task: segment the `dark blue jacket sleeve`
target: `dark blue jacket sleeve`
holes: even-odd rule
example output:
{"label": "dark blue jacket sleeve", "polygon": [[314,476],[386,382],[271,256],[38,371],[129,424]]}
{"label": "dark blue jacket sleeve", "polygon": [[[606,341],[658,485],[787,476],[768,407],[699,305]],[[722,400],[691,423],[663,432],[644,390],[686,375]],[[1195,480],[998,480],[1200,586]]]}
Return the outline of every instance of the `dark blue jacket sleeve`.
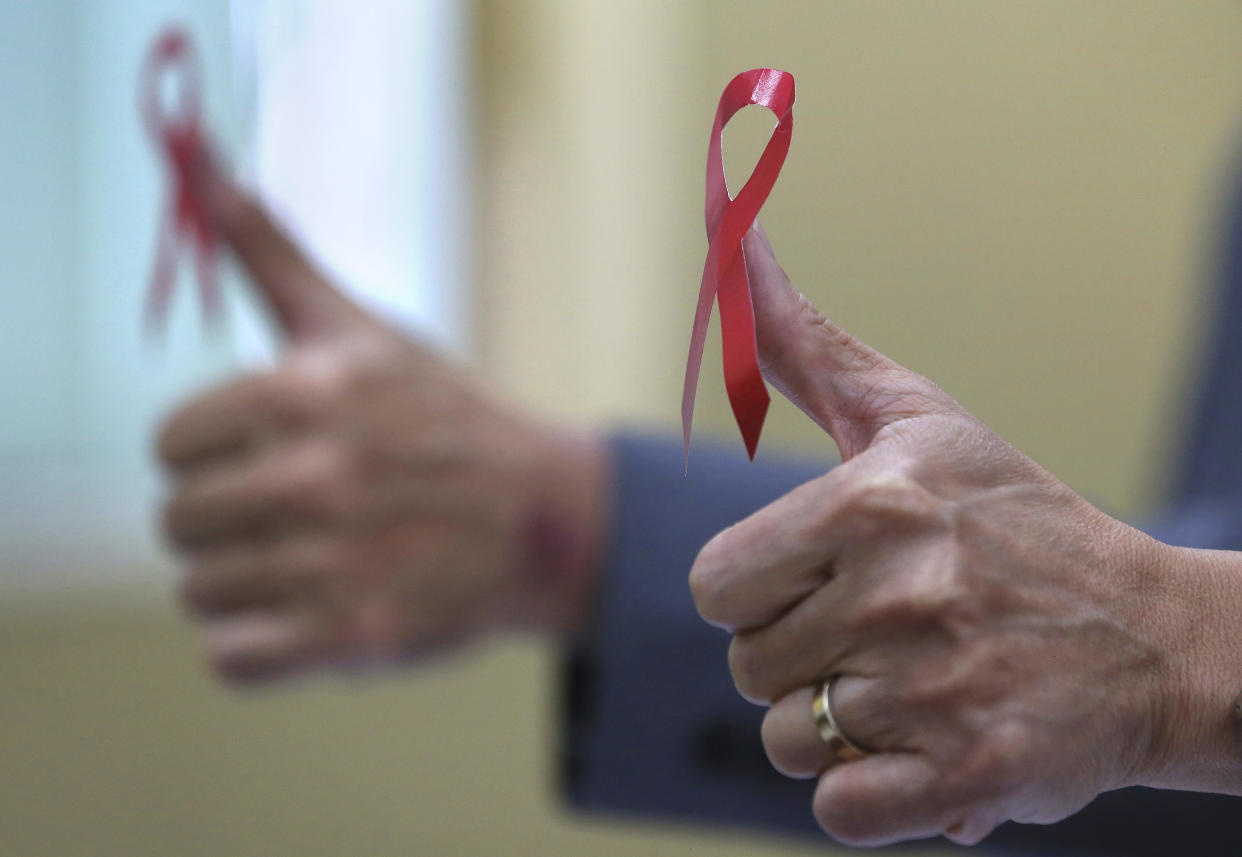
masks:
{"label": "dark blue jacket sleeve", "polygon": [[[743,701],[734,689],[726,664],[727,636],[698,619],[688,591],[686,575],[698,550],[713,534],[830,467],[830,459],[747,462],[743,455],[700,446],[694,451],[689,476],[684,476],[680,443],[623,435],[615,439],[616,487],[611,555],[590,636],[567,661],[562,781],[568,802],[581,810],[766,829],[789,835],[820,835],[811,815],[812,782],[787,780],[768,765],[758,737],[763,710]],[[981,846],[983,853],[1014,855],[1242,855],[1242,801],[1223,796],[1127,789],[1103,795],[1084,811],[1052,827],[1005,824]],[[1242,502],[1233,505],[1220,501],[1154,522],[1150,529],[1168,542],[1205,547],[1242,547]]]}
{"label": "dark blue jacket sleeve", "polygon": [[567,686],[564,773],[567,797],[576,808],[690,820],[768,827],[787,832],[811,833],[817,829],[810,812],[811,784],[785,779],[768,765],[758,737],[763,710],[744,701],[736,694],[725,660],[729,636],[699,620],[688,591],[687,574],[699,549],[713,534],[825,470],[830,462],[771,462],[753,468],[744,456],[696,444],[688,475],[683,475],[683,449],[673,442],[622,435],[613,442],[615,491],[612,546],[590,639],[571,657]]}

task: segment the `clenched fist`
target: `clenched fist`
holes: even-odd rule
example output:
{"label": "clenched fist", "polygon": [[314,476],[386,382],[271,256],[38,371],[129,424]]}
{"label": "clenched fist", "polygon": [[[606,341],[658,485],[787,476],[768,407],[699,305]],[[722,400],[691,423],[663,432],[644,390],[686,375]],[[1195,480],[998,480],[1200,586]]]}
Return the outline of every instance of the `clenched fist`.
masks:
{"label": "clenched fist", "polygon": [[327,283],[255,202],[208,165],[197,178],[218,227],[289,337],[288,353],[275,369],[243,378],[190,402],[169,419],[159,438],[159,455],[171,473],[173,490],[163,515],[166,534],[185,561],[184,600],[206,625],[208,657],[223,675],[240,680],[268,679],[318,667],[354,667],[426,654],[502,628],[570,633],[585,616],[600,542],[606,465],[601,445],[589,435],[553,431],[497,404],[465,369],[450,363],[367,314]]}
{"label": "clenched fist", "polygon": [[[845,463],[716,536],[702,549],[689,577],[700,615],[734,634],[728,659],[738,690],[753,702],[769,706],[761,735],[772,764],[790,776],[819,778],[812,811],[825,831],[849,843],[874,844],[944,834],[961,843],[976,843],[1004,820],[1050,823],[1075,812],[1103,791],[1133,784],[1242,792],[1242,751],[1232,710],[1242,683],[1242,571],[1239,555],[1175,549],[1100,512],[990,430],[933,383],[887,359],[838,328],[789,286],[760,230],[745,239],[765,375],[836,440]],[[866,755],[854,758],[820,733],[812,705],[826,679],[835,726]]]}

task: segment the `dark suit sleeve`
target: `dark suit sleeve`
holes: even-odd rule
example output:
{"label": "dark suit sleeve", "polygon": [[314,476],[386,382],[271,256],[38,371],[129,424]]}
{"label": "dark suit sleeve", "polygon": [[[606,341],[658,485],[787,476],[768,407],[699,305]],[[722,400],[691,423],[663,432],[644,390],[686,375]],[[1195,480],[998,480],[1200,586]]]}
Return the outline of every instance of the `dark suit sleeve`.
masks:
{"label": "dark suit sleeve", "polygon": [[[791,835],[821,836],[810,813],[813,782],[786,780],[768,765],[758,737],[763,712],[737,695],[726,667],[727,635],[698,619],[687,588],[687,573],[699,549],[712,535],[805,481],[825,472],[830,460],[777,460],[768,454],[752,464],[741,454],[701,445],[694,450],[688,477],[683,475],[682,449],[677,442],[621,435],[613,443],[616,488],[610,557],[589,638],[567,659],[561,780],[567,801],[578,810],[764,829]],[[1129,789],[1103,795],[1084,811],[1052,827],[1006,824],[973,852],[1018,855],[1242,855],[1242,801],[1222,796]],[[1188,508],[1153,523],[1149,529],[1170,542],[1207,547],[1242,547],[1242,502]]]}
{"label": "dark suit sleeve", "polygon": [[579,809],[771,828],[788,832],[813,833],[816,829],[810,810],[812,784],[784,779],[768,765],[758,736],[763,710],[740,699],[725,662],[729,636],[699,620],[688,591],[687,574],[698,551],[712,535],[826,469],[830,463],[773,461],[754,467],[745,457],[699,443],[693,452],[688,475],[683,475],[683,453],[678,443],[622,435],[614,440],[615,489],[612,546],[590,638],[569,658],[563,778],[568,802]]}

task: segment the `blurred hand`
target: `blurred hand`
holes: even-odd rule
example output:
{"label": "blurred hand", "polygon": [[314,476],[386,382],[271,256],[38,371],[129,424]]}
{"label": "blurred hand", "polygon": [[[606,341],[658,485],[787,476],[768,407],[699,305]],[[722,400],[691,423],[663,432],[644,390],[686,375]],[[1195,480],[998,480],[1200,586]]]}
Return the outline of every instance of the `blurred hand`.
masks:
{"label": "blurred hand", "polygon": [[[734,632],[729,662],[738,690],[751,701],[771,706],[763,722],[763,743],[774,766],[792,777],[818,777],[813,813],[827,833],[852,844],[877,844],[944,833],[958,842],[975,843],[1004,820],[1052,823],[1080,809],[1101,791],[1132,784],[1237,790],[1241,784],[1230,710],[1242,682],[1242,656],[1237,642],[1239,567],[1236,556],[1173,549],[1098,511],[983,425],[934,384],[889,360],[839,329],[790,288],[758,228],[745,239],[766,376],[836,440],[845,463],[716,536],[703,548],[689,576],[696,603],[704,619]],[[853,762],[835,759],[818,733],[811,714],[814,687],[833,676],[831,707],[842,730],[871,754]]]}
{"label": "blurred hand", "polygon": [[218,227],[289,337],[289,350],[277,368],[242,378],[188,403],[168,420],[159,438],[159,455],[173,476],[173,490],[163,516],[167,536],[185,559],[184,601],[206,623],[208,659],[227,677],[243,680],[269,679],[316,667],[355,667],[427,654],[502,628],[569,634],[584,620],[603,527],[604,454],[592,436],[559,433],[498,405],[467,372],[368,315],[325,281],[256,203],[207,166],[199,179]]}

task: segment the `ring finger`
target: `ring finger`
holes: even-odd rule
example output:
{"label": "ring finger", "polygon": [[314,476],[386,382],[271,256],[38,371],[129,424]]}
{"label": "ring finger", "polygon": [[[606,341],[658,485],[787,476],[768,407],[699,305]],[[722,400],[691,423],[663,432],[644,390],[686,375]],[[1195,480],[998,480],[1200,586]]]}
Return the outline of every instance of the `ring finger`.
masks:
{"label": "ring finger", "polygon": [[[794,778],[808,778],[817,776],[832,766],[847,761],[851,755],[840,740],[826,741],[818,727],[814,705],[821,686],[817,684],[793,691],[775,702],[765,716],[762,727],[762,740],[770,761],[781,773]],[[832,680],[828,703],[838,730],[858,747],[868,752],[891,749],[892,732],[884,724],[882,678],[841,675]]]}
{"label": "ring finger", "polygon": [[289,601],[296,594],[301,601],[314,600],[323,579],[330,571],[333,553],[332,545],[309,537],[262,546],[245,543],[203,552],[188,572],[182,586],[182,597],[188,608],[204,616],[214,616],[254,607],[268,607]]}

